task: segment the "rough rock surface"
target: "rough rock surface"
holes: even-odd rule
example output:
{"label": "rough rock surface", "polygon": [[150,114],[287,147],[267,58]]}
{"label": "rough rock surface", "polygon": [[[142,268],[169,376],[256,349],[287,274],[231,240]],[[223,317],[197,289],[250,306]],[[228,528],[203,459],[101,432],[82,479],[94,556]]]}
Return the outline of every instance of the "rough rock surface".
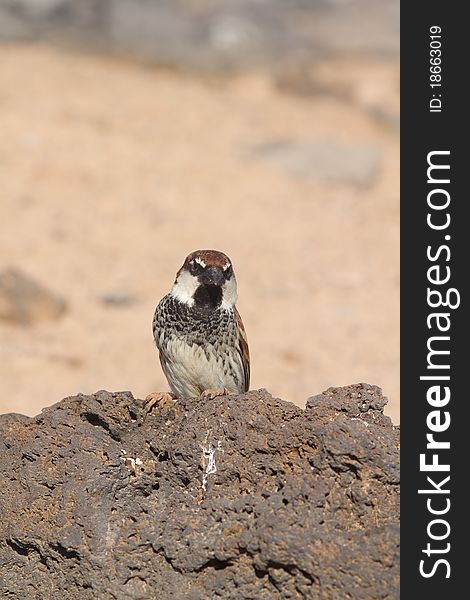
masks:
{"label": "rough rock surface", "polygon": [[144,417],[140,402],[128,392],[105,392],[66,398],[33,418],[10,414],[0,416],[0,598],[61,599],[238,599],[305,598],[374,600],[398,597],[398,502],[399,496],[398,431],[382,413],[386,401],[378,387],[360,384],[329,390],[308,400],[306,410],[272,397],[264,390],[206,401],[182,402]]}

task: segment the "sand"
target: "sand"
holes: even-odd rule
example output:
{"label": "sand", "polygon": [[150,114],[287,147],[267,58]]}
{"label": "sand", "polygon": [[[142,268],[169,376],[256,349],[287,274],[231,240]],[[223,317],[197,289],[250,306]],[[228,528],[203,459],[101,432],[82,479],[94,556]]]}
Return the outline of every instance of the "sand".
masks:
{"label": "sand", "polygon": [[[154,390],[167,389],[150,332],[155,304],[169,289],[186,254],[199,247],[224,250],[233,260],[239,287],[239,308],[249,337],[252,369],[252,388],[266,387],[272,394],[303,405],[308,397],[330,387],[365,381],[381,386],[390,400],[386,413],[399,421],[399,279],[398,136],[357,103],[340,96],[297,97],[277,88],[267,74],[244,75],[230,80],[199,78],[110,58],[81,55],[41,46],[14,45],[0,48],[0,269],[15,266],[68,301],[66,316],[23,327],[0,321],[0,411],[34,414],[65,396],[102,390],[130,390],[140,398]],[[293,175],[278,166],[255,158],[249,148],[276,140],[301,141],[325,137],[352,143],[374,143],[382,154],[380,170],[370,187],[361,187]],[[350,78],[356,63],[345,65]]]}

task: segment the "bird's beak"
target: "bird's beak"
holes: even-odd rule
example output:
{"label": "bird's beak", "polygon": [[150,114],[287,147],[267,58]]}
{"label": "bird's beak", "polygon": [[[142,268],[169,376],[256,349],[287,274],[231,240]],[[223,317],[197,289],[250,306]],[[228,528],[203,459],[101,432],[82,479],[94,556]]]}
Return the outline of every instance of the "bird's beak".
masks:
{"label": "bird's beak", "polygon": [[222,286],[225,280],[224,274],[222,268],[215,266],[207,267],[204,272],[199,276],[199,281],[203,284],[207,285],[211,285]]}

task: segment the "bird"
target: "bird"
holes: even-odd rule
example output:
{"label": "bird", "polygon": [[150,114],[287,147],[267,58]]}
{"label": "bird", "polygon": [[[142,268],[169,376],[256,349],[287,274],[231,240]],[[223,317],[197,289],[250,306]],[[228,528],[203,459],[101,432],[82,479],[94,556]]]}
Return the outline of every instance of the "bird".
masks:
{"label": "bird", "polygon": [[147,396],[146,405],[148,412],[156,405],[163,406],[179,399],[190,399],[199,398],[212,399],[218,396],[243,393],[249,390],[250,378],[250,360],[248,343],[244,325],[236,307],[237,297],[237,284],[231,260],[222,252],[214,250],[198,250],[189,254],[178,272],[170,292],[161,299],[156,308],[152,323],[153,336],[158,349],[161,366],[172,392],[155,392]]}

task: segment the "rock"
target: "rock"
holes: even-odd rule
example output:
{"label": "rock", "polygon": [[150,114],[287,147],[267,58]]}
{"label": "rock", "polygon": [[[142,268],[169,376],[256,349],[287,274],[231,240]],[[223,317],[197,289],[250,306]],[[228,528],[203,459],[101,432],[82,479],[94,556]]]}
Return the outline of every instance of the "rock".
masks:
{"label": "rock", "polygon": [[113,0],[109,6],[108,32],[113,49],[119,53],[127,53],[166,65],[211,72],[240,69],[269,64],[278,59],[291,43],[299,44],[295,32],[287,30],[286,13],[279,0],[271,0],[269,8],[251,0],[224,1],[215,4],[210,0],[196,3],[183,1],[176,3],[172,1],[149,2],[145,0]]}
{"label": "rock", "polygon": [[305,97],[332,96],[349,105],[355,105],[380,123],[397,132],[399,128],[400,100],[399,81],[399,64],[395,58],[363,56],[359,57],[345,56],[320,60],[312,60],[308,58],[287,60],[278,66],[273,76],[274,84],[284,92]]}
{"label": "rock", "polygon": [[352,3],[324,0],[262,0],[151,0],[18,0],[4,0],[0,9],[0,39],[41,39],[71,43],[88,51],[92,47],[121,54],[129,54],[173,67],[192,68],[210,71],[270,66],[288,57],[360,52],[399,56],[399,4],[397,0],[356,0]]}
{"label": "rock", "polygon": [[43,19],[48,18],[58,12],[63,12],[66,10],[73,0],[14,0],[13,2],[9,1],[10,4],[14,5],[14,8],[17,14],[19,13],[32,19],[39,18]]}
{"label": "rock", "polygon": [[251,151],[252,155],[285,169],[291,175],[297,177],[309,177],[332,183],[343,183],[366,187],[372,184],[378,170],[381,159],[380,148],[374,143],[348,143],[333,139],[327,138],[302,142],[292,141],[274,141],[255,146]]}
{"label": "rock", "polygon": [[128,306],[134,304],[136,301],[136,296],[132,294],[125,291],[119,290],[114,291],[110,291],[104,294],[100,298],[101,302],[105,305],[111,307],[119,308]]}
{"label": "rock", "polygon": [[5,321],[13,324],[30,325],[36,322],[49,319],[55,319],[61,316],[66,310],[66,304],[63,299],[51,292],[31,278],[15,268],[8,268],[0,272],[0,321]]}
{"label": "rock", "polygon": [[0,41],[7,41],[28,39],[30,33],[27,25],[22,18],[14,14],[10,7],[7,7],[0,5]]}
{"label": "rock", "polygon": [[386,401],[376,386],[361,384],[327,391],[309,400],[305,410],[275,398],[263,390],[205,401],[183,401],[144,417],[140,402],[129,392],[105,392],[66,398],[33,418],[14,415],[0,416],[0,507],[0,596],[43,600],[60,596],[69,600],[173,598],[177,600],[276,598],[336,600],[342,598],[365,600],[398,599],[399,490],[398,481],[398,432],[381,412]]}

